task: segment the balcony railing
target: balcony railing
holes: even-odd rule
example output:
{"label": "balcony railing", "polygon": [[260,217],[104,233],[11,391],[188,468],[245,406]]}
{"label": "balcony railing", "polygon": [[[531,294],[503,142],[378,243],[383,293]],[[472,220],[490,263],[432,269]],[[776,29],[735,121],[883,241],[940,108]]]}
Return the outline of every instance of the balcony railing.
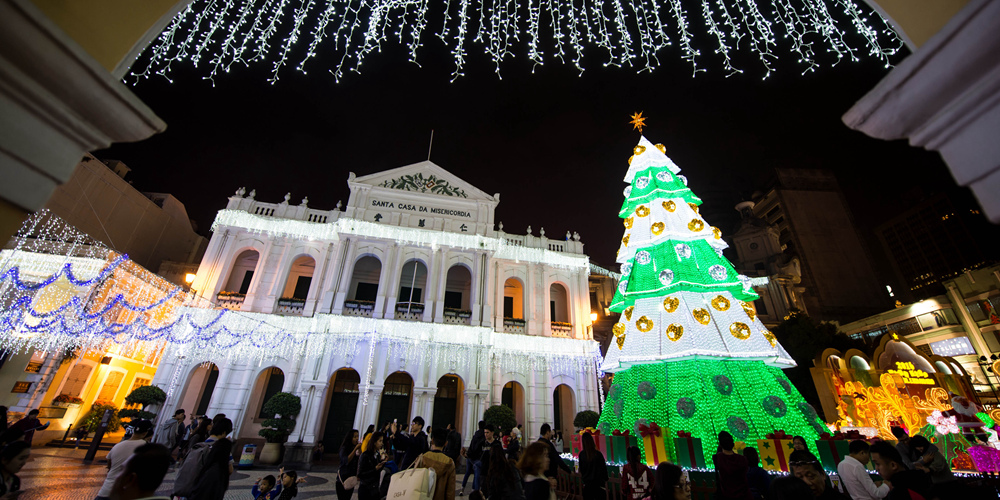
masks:
{"label": "balcony railing", "polygon": [[343,315],[350,316],[371,317],[374,309],[374,302],[370,301],[349,300],[344,303]]}
{"label": "balcony railing", "polygon": [[301,315],[303,312],[305,304],[305,299],[291,298],[286,297],[278,300],[278,306],[276,310],[276,314],[293,315]]}
{"label": "balcony railing", "polygon": [[401,302],[396,304],[394,318],[398,320],[415,321],[422,321],[425,308],[424,303],[410,302]]}
{"label": "balcony railing", "polygon": [[526,323],[524,319],[509,318],[505,317],[503,321],[503,331],[506,333],[517,333],[522,334],[526,333]]}
{"label": "balcony railing", "polygon": [[571,323],[559,322],[554,321],[550,323],[550,327],[552,332],[552,336],[557,337],[561,337],[570,338],[572,334],[573,327]]}
{"label": "balcony railing", "polygon": [[217,305],[221,308],[233,310],[241,310],[245,298],[245,294],[234,293],[225,291],[219,293],[217,297]]}
{"label": "balcony railing", "polygon": [[467,325],[471,324],[471,319],[472,311],[449,308],[444,308],[443,315],[443,323],[448,324]]}

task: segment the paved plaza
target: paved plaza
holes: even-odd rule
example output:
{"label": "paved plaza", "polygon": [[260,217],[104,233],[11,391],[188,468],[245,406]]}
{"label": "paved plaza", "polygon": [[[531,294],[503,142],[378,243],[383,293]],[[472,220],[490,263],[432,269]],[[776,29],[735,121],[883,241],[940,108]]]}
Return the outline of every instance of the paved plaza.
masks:
{"label": "paved plaza", "polygon": [[[24,492],[18,500],[94,500],[107,474],[103,459],[107,452],[99,452],[93,465],[85,465],[81,462],[86,450],[47,448],[32,448],[31,458],[19,474]],[[327,466],[318,471],[306,473],[306,483],[300,486],[297,499],[324,498],[335,498],[335,467]],[[269,474],[277,475],[277,469],[258,468],[250,470],[238,470],[232,475],[229,489],[225,497],[226,500],[249,500],[251,488],[257,478]],[[169,495],[177,473],[172,471],[167,474],[158,493],[162,495]]]}

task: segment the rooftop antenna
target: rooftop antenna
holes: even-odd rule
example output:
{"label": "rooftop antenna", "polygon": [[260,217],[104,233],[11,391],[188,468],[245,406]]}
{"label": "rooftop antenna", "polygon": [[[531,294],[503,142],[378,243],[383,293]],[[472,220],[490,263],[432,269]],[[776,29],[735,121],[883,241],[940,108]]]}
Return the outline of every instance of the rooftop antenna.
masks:
{"label": "rooftop antenna", "polygon": [[433,144],[434,130],[432,129],[430,136],[430,141],[428,150],[427,161],[430,161],[432,148]]}

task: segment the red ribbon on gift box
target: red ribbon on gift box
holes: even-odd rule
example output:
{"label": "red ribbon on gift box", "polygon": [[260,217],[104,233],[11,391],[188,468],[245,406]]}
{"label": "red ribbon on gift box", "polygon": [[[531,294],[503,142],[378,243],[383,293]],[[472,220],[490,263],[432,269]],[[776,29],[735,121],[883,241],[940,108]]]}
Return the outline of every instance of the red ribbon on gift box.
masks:
{"label": "red ribbon on gift box", "polygon": [[766,434],[766,439],[792,439],[792,436],[788,435],[782,430],[777,430],[772,433]]}
{"label": "red ribbon on gift box", "polygon": [[820,437],[821,440],[842,440],[847,439],[843,433],[838,432],[831,436],[829,433],[823,433]]}
{"label": "red ribbon on gift box", "polygon": [[691,438],[692,436],[690,432],[684,431],[677,431],[677,436],[680,438]]}
{"label": "red ribbon on gift box", "polygon": [[630,430],[620,431],[622,430],[614,430],[612,433],[613,436],[626,436],[626,437],[630,435]]}
{"label": "red ribbon on gift box", "polygon": [[638,424],[638,429],[642,437],[649,437],[653,436],[657,437],[662,435],[661,428],[654,422],[648,425],[642,424]]}

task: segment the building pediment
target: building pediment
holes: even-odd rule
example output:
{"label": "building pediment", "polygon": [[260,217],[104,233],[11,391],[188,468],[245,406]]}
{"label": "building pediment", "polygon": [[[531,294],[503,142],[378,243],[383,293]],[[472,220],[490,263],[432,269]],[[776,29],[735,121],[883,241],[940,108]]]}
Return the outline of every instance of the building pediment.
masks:
{"label": "building pediment", "polygon": [[368,185],[373,187],[398,190],[429,195],[435,195],[467,200],[497,202],[496,197],[486,193],[430,161],[425,161],[348,180],[352,183]]}

